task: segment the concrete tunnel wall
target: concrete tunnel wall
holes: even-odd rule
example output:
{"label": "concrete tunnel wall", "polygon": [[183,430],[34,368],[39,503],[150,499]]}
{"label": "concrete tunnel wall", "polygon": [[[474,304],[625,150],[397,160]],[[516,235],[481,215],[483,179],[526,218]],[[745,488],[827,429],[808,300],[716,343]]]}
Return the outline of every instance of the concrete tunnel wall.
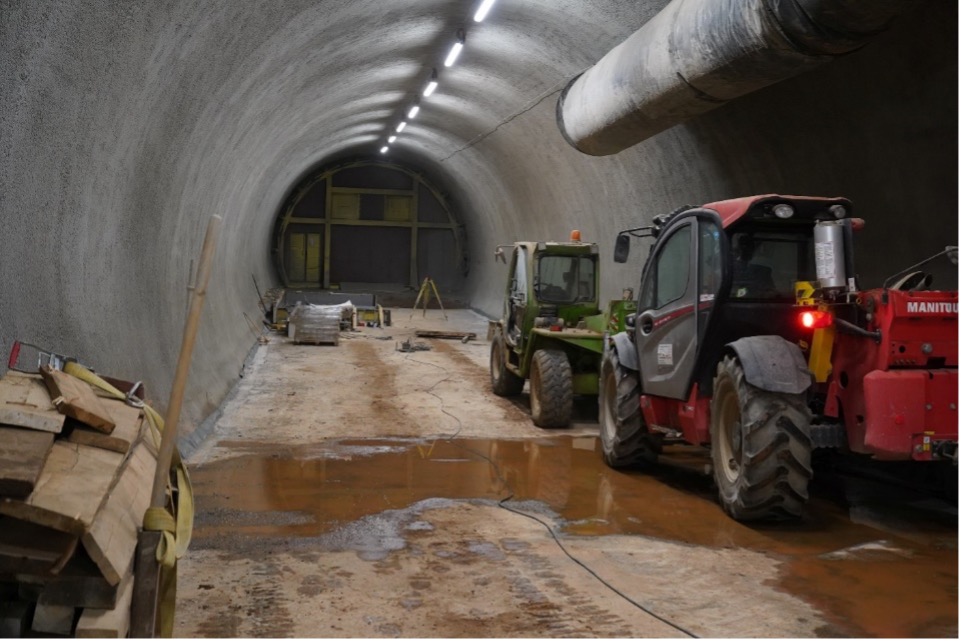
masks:
{"label": "concrete tunnel wall", "polygon": [[[247,2],[176,0],[136,4],[107,0],[0,0],[0,270],[0,353],[19,338],[71,354],[106,374],[145,382],[156,405],[165,406],[181,338],[191,260],[197,256],[208,215],[226,217],[194,359],[182,428],[188,434],[216,408],[236,381],[254,339],[243,314],[258,319],[251,273],[264,289],[276,283],[269,252],[272,225],[287,192],[309,170],[341,158],[373,155],[437,67],[441,85],[390,151],[391,159],[424,171],[448,193],[466,227],[470,271],[465,295],[482,313],[499,314],[506,269],[492,259],[494,245],[521,239],[564,239],[572,227],[602,246],[604,298],[637,283],[644,252],[636,246],[628,266],[608,262],[615,233],[682,204],[767,192],[849,196],[869,223],[859,240],[858,268],[868,286],[957,239],[957,3],[925,0],[864,49],[812,72],[766,89],[662,133],[614,157],[585,157],[562,141],[554,119],[559,89],[662,9],[668,0],[499,0],[484,24],[471,22],[476,2],[441,0],[372,0]],[[466,49],[453,69],[440,65],[459,26],[467,29]]]}

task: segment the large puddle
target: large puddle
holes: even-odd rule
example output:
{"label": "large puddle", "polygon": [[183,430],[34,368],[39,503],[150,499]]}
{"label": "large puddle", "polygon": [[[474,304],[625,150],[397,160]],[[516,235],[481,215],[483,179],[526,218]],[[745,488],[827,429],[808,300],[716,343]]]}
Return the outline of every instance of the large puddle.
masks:
{"label": "large puddle", "polygon": [[690,449],[679,449],[663,459],[674,461],[647,473],[614,471],[603,465],[597,438],[556,437],[535,440],[339,441],[279,452],[275,444],[222,443],[241,455],[192,469],[198,512],[195,534],[199,543],[213,543],[220,537],[319,537],[355,522],[431,499],[510,500],[527,509],[551,508],[563,534],[595,537],[614,534],[642,535],[700,546],[747,548],[769,554],[783,562],[779,589],[795,594],[821,610],[832,623],[831,634],[865,636],[958,636],[958,580],[957,523],[953,514],[931,509],[925,500],[855,483],[814,494],[804,522],[750,527],[731,521],[717,505],[710,479],[700,471],[708,460]]}

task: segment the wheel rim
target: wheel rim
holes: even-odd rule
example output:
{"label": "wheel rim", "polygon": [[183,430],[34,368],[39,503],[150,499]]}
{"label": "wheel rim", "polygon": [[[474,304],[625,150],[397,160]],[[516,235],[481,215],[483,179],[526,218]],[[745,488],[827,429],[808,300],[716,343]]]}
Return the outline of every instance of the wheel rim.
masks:
{"label": "wheel rim", "polygon": [[728,388],[722,402],[719,420],[718,444],[720,459],[717,464],[727,480],[731,483],[736,482],[740,474],[740,466],[742,453],[740,424],[741,420],[740,410],[737,396],[732,389]]}
{"label": "wheel rim", "polygon": [[530,398],[532,415],[535,417],[540,417],[541,413],[540,392],[541,383],[540,382],[540,371],[535,361],[532,365],[532,370],[530,380]]}
{"label": "wheel rim", "polygon": [[491,364],[492,362],[491,374],[492,380],[496,383],[500,380],[501,376],[502,362],[502,350],[499,340],[492,344],[492,353]]}
{"label": "wheel rim", "polygon": [[614,418],[613,405],[615,401],[614,376],[614,372],[608,372],[604,378],[602,404],[602,432],[603,438],[609,442],[614,440],[616,433],[616,428]]}

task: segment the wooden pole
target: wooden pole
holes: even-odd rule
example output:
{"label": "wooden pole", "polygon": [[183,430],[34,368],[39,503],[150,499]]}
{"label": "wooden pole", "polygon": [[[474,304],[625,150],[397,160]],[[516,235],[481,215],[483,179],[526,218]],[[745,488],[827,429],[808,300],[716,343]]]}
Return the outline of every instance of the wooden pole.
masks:
{"label": "wooden pole", "polygon": [[218,232],[222,218],[217,215],[212,215],[208,224],[201,252],[196,280],[192,293],[179,356],[167,409],[151,497],[151,506],[163,508],[166,502],[166,489],[169,476],[169,470],[176,438],[179,418],[183,401],[191,359],[212,266]]}

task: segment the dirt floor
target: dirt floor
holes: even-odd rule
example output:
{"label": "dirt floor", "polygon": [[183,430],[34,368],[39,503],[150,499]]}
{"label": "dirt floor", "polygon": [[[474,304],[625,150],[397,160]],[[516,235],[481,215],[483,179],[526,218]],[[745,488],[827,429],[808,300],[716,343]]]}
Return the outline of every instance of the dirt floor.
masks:
{"label": "dirt floor", "polygon": [[[601,462],[594,402],[581,404],[573,427],[547,432],[531,425],[526,395],[508,401],[489,392],[487,321],[466,309],[410,315],[410,310],[393,309],[394,326],[342,335],[339,346],[294,345],[279,335],[260,348],[207,442],[189,457],[197,504],[194,542],[180,565],[176,637],[673,637],[958,636],[957,516],[955,506],[867,479],[827,473],[815,484],[808,516],[800,523],[746,527],[727,518],[716,504],[702,451],[673,447],[650,473],[612,471]],[[414,338],[415,329],[476,332],[477,341]],[[428,351],[398,352],[405,340],[427,345]]]}

